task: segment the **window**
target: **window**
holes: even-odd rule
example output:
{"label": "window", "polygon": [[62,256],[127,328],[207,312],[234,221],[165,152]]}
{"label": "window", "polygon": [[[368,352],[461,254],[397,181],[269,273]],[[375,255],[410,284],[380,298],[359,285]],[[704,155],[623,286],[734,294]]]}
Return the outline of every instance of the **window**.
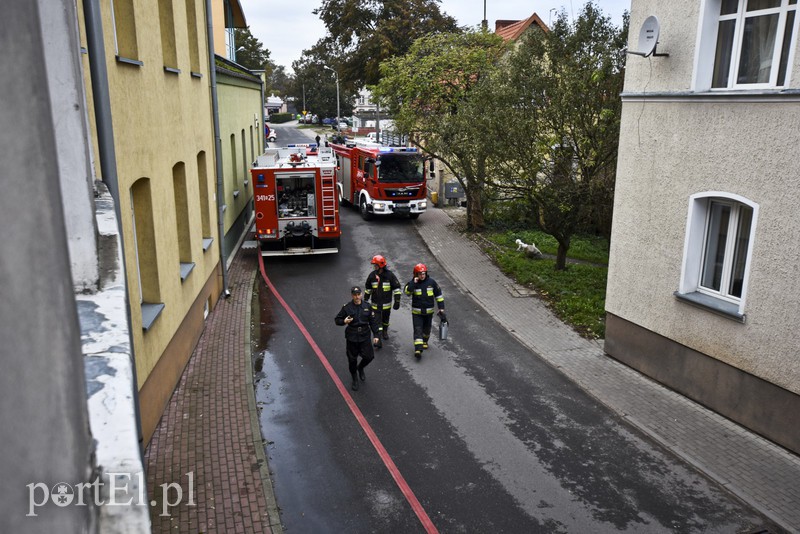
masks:
{"label": "window", "polygon": [[191,234],[190,227],[189,206],[186,177],[185,164],[179,161],[172,169],[173,177],[173,189],[175,205],[177,238],[181,278],[184,281],[194,266],[192,259]]}
{"label": "window", "polygon": [[133,238],[133,242],[136,264],[136,272],[139,285],[140,306],[142,322],[142,326],[145,331],[149,330],[165,305],[161,303],[155,229],[154,222],[154,209],[152,199],[150,179],[146,178],[141,178],[132,185],[130,192]]}
{"label": "window", "polygon": [[201,225],[201,231],[203,239],[203,247],[204,251],[208,250],[213,241],[212,234],[210,209],[209,204],[211,196],[209,193],[208,171],[205,151],[200,151],[197,156],[197,171],[200,213]]}
{"label": "window", "polygon": [[201,71],[199,45],[200,35],[198,31],[198,17],[195,0],[186,0],[187,27],[188,33],[188,44],[190,60],[190,71],[195,77],[199,77]]}
{"label": "window", "polygon": [[797,0],[714,0],[707,3],[707,16],[715,22],[714,26],[706,25],[704,31],[714,34],[714,39],[709,35],[699,50],[710,53],[713,45],[713,66],[710,72],[710,88],[715,89],[750,89],[784,87],[789,79],[789,68],[797,33]]}
{"label": "window", "polygon": [[162,51],[165,72],[179,73],[177,57],[177,51],[175,35],[175,25],[173,9],[173,0],[158,0],[159,12],[159,17]]}
{"label": "window", "polygon": [[111,3],[111,15],[113,20],[114,28],[115,55],[119,58],[138,60],[138,48],[133,0],[113,0]]}
{"label": "window", "polygon": [[690,201],[686,241],[684,249],[684,262],[680,288],[676,294],[680,297],[696,294],[690,300],[710,305],[725,313],[743,318],[743,313],[758,206],[750,201],[736,195],[714,192],[695,195]]}

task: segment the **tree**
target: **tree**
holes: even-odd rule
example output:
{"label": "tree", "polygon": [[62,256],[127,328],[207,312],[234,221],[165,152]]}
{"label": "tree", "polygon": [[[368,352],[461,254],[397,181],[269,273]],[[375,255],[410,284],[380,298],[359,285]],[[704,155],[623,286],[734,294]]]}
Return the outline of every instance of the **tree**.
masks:
{"label": "tree", "polygon": [[[295,73],[292,87],[290,92],[297,100],[298,110],[305,104],[306,110],[317,115],[321,118],[336,116],[337,106],[337,99],[336,82],[334,74],[323,67],[323,63],[309,56],[308,51],[304,51],[304,55],[301,60],[293,62],[292,67]],[[340,81],[339,96],[339,106],[342,117],[352,114],[353,104],[355,97],[354,91]]]}
{"label": "tree", "polygon": [[607,202],[612,199],[618,147],[627,27],[627,16],[621,29],[614,26],[608,17],[589,1],[573,24],[562,10],[550,32],[530,32],[510,56],[503,76],[496,79],[497,97],[492,104],[512,110],[515,117],[509,132],[495,132],[497,142],[506,148],[496,161],[502,175],[516,178],[504,181],[502,187],[525,199],[542,230],[553,236],[559,244],[555,269],[564,269],[571,238],[592,213],[604,207],[593,204],[599,199]]}
{"label": "tree", "polygon": [[265,94],[274,94],[279,96],[283,96],[289,94],[292,83],[292,79],[286,72],[284,66],[275,64],[272,60],[268,60],[267,63],[268,67],[266,70],[266,83]]}
{"label": "tree", "polygon": [[251,34],[249,26],[243,30],[238,28],[234,30],[234,41],[237,47],[236,58],[236,62],[248,69],[253,70],[267,70],[269,66],[268,63],[270,56],[269,50],[265,49],[262,43]]}
{"label": "tree", "polygon": [[322,0],[322,5],[314,11],[325,24],[328,34],[315,45],[314,49],[324,57],[327,63],[337,68],[342,81],[360,87],[377,83],[380,78],[380,64],[389,58],[405,54],[417,38],[430,34],[454,32],[459,28],[454,18],[440,11],[439,0]]}
{"label": "tree", "polygon": [[502,39],[493,33],[469,30],[463,33],[429,35],[417,40],[406,55],[390,59],[381,66],[382,80],[372,91],[389,110],[399,131],[410,134],[413,143],[429,155],[438,159],[456,176],[464,189],[467,200],[467,225],[471,230],[484,228],[484,201],[490,151],[485,141],[485,128],[494,119],[485,113],[485,104],[493,90],[490,83],[505,48]]}

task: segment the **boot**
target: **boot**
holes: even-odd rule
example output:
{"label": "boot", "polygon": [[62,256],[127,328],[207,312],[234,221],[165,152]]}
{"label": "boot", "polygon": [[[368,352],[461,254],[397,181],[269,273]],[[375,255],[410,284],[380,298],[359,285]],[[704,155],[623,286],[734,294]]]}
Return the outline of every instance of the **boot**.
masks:
{"label": "boot", "polygon": [[359,388],[359,381],[357,373],[353,373],[352,376],[352,382],[351,389],[356,392]]}
{"label": "boot", "polygon": [[415,358],[419,360],[420,359],[422,354],[421,350],[415,350],[414,354]]}
{"label": "boot", "polygon": [[386,327],[384,327],[382,335],[384,339],[389,340],[388,327],[387,325]]}
{"label": "boot", "polygon": [[363,368],[359,368],[358,370],[358,374],[361,381],[364,382],[365,382],[366,378],[365,377],[365,373]]}

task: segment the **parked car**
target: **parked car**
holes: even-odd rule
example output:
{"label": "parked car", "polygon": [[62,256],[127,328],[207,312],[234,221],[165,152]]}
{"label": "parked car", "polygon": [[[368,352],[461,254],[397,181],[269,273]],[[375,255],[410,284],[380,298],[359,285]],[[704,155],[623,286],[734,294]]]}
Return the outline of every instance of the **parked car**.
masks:
{"label": "parked car", "polygon": [[327,125],[329,125],[333,123],[335,121],[332,119],[327,117],[322,120],[322,124]]}

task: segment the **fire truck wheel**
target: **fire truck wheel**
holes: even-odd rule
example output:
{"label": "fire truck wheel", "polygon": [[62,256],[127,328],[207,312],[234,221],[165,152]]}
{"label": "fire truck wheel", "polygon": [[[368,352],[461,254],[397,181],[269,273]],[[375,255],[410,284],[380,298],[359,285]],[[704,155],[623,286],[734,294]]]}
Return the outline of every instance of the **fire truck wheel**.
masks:
{"label": "fire truck wheel", "polygon": [[420,214],[421,213],[412,213],[410,214],[409,215],[410,219],[414,220],[419,218]]}
{"label": "fire truck wheel", "polygon": [[362,197],[360,203],[360,211],[362,218],[366,221],[370,220],[373,218],[373,214],[368,211],[366,201],[364,197]]}

